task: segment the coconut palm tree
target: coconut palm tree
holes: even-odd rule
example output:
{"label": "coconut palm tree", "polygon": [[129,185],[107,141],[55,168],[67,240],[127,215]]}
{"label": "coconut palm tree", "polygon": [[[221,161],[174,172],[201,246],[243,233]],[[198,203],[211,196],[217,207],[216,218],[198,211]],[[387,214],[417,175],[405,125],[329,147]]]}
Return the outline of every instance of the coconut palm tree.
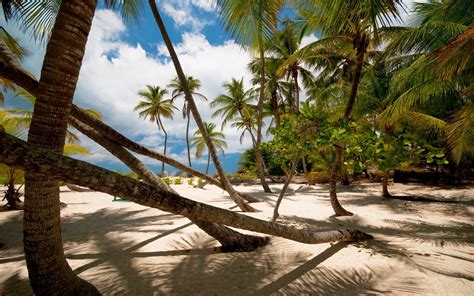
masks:
{"label": "coconut palm tree", "polygon": [[[208,123],[204,122],[206,129],[207,133],[211,139],[215,147],[222,152],[224,156],[224,149],[228,147],[225,141],[225,135],[221,132],[215,131],[216,125],[213,123]],[[207,147],[204,139],[200,130],[198,128],[194,133],[194,135],[190,142],[192,147],[196,148],[196,158],[200,158],[203,154]],[[206,174],[208,174],[210,162],[210,155],[208,151],[208,156],[206,170]]]}
{"label": "coconut palm tree", "polygon": [[[471,1],[461,0],[457,1],[449,0],[415,4],[413,26],[400,28],[386,49],[387,60],[400,68],[391,83],[389,97],[391,104],[382,115],[385,121],[392,122],[402,121],[432,134],[436,134],[446,144],[446,148],[449,152],[460,173],[460,165],[464,157],[474,156],[474,129],[473,74],[474,60],[471,53],[474,49],[473,43],[474,31],[474,7]],[[398,66],[401,61],[409,61],[402,64],[403,67]]]}
{"label": "coconut palm tree", "polygon": [[[186,139],[187,149],[188,163],[190,167],[192,167],[191,158],[189,138],[189,131],[191,114],[191,110],[189,105],[185,97],[184,89],[178,77],[175,77],[167,87],[172,89],[172,100],[173,100],[179,97],[184,97],[184,103],[182,109],[182,114],[184,119],[187,119],[186,132]],[[203,94],[196,92],[201,86],[199,79],[196,79],[191,76],[187,76],[187,80],[190,91],[194,97],[199,97],[206,101],[207,99]]]}
{"label": "coconut palm tree", "polygon": [[[356,98],[360,80],[368,49],[378,47],[382,41],[381,28],[391,25],[398,16],[399,2],[394,0],[378,0],[376,1],[360,1],[348,3],[344,1],[315,1],[305,2],[300,5],[299,13],[307,28],[311,28],[321,33],[322,38],[303,48],[292,58],[288,59],[287,63],[306,52],[320,48],[333,48],[343,56],[347,51],[348,45],[352,46],[352,51],[350,60],[351,66],[351,85],[345,109],[343,113],[342,120],[346,121],[350,120],[351,114]],[[341,206],[337,198],[337,176],[342,164],[344,143],[335,143],[336,151],[336,158],[332,167],[330,181],[330,198],[333,209],[338,216],[353,215]],[[339,48],[333,46],[339,44]]]}
{"label": "coconut palm tree", "polygon": [[[149,0],[149,4],[158,27],[164,40],[166,46],[169,52],[178,77],[182,84],[184,93],[196,123],[201,132],[203,137],[206,141],[208,148],[210,154],[215,166],[220,179],[225,189],[229,194],[230,198],[244,211],[256,211],[251,206],[246,203],[243,196],[236,191],[230,183],[226,175],[218,158],[217,153],[211,141],[206,132],[203,122],[188,86],[186,78],[175,50],[167,32],[166,28],[154,0]],[[246,199],[250,198],[245,197]]]}
{"label": "coconut palm tree", "polygon": [[260,149],[262,138],[263,112],[265,96],[265,47],[266,43],[271,37],[276,30],[279,10],[280,11],[283,5],[283,1],[279,0],[272,1],[258,0],[248,0],[244,2],[233,0],[218,0],[216,3],[219,9],[220,15],[225,24],[226,29],[236,40],[240,44],[258,52],[258,56],[261,62],[260,79],[260,89],[259,98],[257,104],[257,120],[258,118],[255,152],[260,180],[265,192],[271,192],[265,178],[265,171],[263,158]]}
{"label": "coconut palm tree", "polygon": [[[173,99],[166,99],[165,97],[168,93],[167,89],[162,89],[158,86],[147,85],[145,90],[139,90],[138,95],[145,100],[141,101],[135,106],[134,111],[140,111],[139,116],[145,119],[149,118],[150,122],[156,123],[159,131],[163,131],[165,136],[163,152],[165,156],[167,152],[167,145],[168,135],[166,131],[162,122],[162,118],[173,119],[173,110],[177,109],[173,104]],[[164,169],[166,163],[162,162],[161,176],[164,177]]]}

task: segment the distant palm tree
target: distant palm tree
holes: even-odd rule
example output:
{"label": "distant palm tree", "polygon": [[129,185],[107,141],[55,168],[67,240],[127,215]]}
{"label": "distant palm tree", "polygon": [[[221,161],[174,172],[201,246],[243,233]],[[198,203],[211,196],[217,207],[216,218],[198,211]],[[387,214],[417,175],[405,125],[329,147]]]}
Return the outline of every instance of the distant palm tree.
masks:
{"label": "distant palm tree", "polygon": [[[184,104],[182,110],[183,118],[187,119],[186,134],[187,153],[189,166],[193,167],[191,163],[191,158],[189,138],[189,132],[191,113],[191,109],[185,97],[184,89],[178,77],[177,77],[172,80],[170,84],[168,84],[168,88],[172,88],[172,100],[173,100],[179,97],[184,97]],[[191,76],[187,76],[187,80],[189,89],[193,96],[202,98],[203,100],[207,101],[207,99],[203,94],[196,92],[201,86],[200,79],[195,79]]]}
{"label": "distant palm tree", "polygon": [[[173,110],[177,108],[173,104],[172,99],[165,99],[165,97],[168,93],[166,89],[162,89],[158,86],[146,85],[147,89],[139,91],[138,94],[141,98],[145,99],[144,101],[140,101],[134,109],[134,111],[141,110],[138,116],[145,118],[149,118],[150,122],[157,122],[158,130],[163,132],[165,136],[164,147],[164,155],[166,155],[167,149],[167,141],[168,135],[163,125],[161,118],[166,118],[173,119]],[[164,177],[164,167],[166,163],[162,162],[161,176]]]}
{"label": "distant palm tree", "polygon": [[[215,131],[216,125],[213,123],[208,123],[204,122],[206,129],[208,135],[211,140],[216,148],[221,151],[224,156],[224,149],[228,147],[225,141],[225,135],[221,132]],[[191,146],[196,148],[196,158],[200,158],[207,147],[205,140],[202,135],[201,131],[198,129],[194,132],[194,136],[191,140]],[[206,174],[208,174],[209,167],[210,163],[210,155],[208,152],[208,156],[206,170]]]}

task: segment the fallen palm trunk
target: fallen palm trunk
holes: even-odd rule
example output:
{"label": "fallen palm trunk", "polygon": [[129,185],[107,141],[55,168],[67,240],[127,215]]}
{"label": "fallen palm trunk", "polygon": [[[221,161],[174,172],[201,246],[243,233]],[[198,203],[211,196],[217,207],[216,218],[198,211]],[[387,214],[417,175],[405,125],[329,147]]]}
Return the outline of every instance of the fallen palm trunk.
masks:
{"label": "fallen palm trunk", "polygon": [[181,215],[191,219],[197,219],[261,233],[277,236],[304,243],[313,244],[340,241],[359,241],[371,239],[372,236],[357,230],[344,229],[340,230],[332,230],[316,232],[296,229],[292,227],[265,221],[191,200],[170,192],[158,189],[152,186],[93,165],[82,161],[76,160],[48,150],[35,147],[1,131],[0,136],[0,162],[18,168],[54,177],[60,180],[82,186],[87,186],[92,189],[130,200],[142,205]]}
{"label": "fallen palm trunk", "polygon": [[[160,190],[163,190],[177,194],[173,189],[164,182],[154,173],[147,168],[142,162],[121,146],[109,140],[86,125],[73,118],[71,122],[78,130],[102,146],[119,159],[131,169],[142,179],[147,183]],[[269,239],[265,237],[254,236],[242,234],[226,227],[215,223],[196,219],[189,219],[205,232],[221,243],[223,251],[251,251],[268,243]]]}
{"label": "fallen palm trunk", "polygon": [[67,188],[71,190],[71,191],[80,192],[92,192],[95,191],[91,189],[86,187],[79,186],[72,184],[65,184]]}

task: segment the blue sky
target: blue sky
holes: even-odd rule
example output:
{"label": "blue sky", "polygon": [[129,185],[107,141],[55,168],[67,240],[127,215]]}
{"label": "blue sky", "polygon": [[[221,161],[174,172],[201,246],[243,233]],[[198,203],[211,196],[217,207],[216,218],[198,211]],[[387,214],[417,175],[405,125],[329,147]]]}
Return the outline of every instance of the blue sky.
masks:
{"label": "blue sky", "polygon": [[[158,85],[164,88],[175,76],[175,71],[170,62],[167,51],[145,0],[140,17],[136,21],[125,23],[116,12],[106,9],[100,4],[97,10],[90,33],[75,95],[74,102],[81,107],[91,107],[103,113],[105,122],[129,137],[152,149],[162,151],[163,137],[154,124],[139,118],[133,108],[140,100],[136,93],[148,84]],[[234,77],[239,79],[243,77],[248,88],[251,76],[246,67],[252,57],[250,53],[235,43],[224,30],[213,5],[213,0],[158,0],[157,4],[186,74],[200,79],[202,85],[200,92],[212,100],[222,92],[222,84]],[[44,45],[40,45],[19,30],[13,22],[6,24],[2,15],[0,23],[32,53],[23,61],[23,66],[37,77],[39,76],[45,49]],[[164,120],[164,125],[170,135],[168,150],[172,157],[186,163],[185,124],[180,111],[177,111],[173,120]],[[251,146],[250,138],[239,143],[241,131],[228,126],[223,129],[228,146],[225,158],[221,158],[227,172],[235,171],[240,153]],[[81,137],[82,144],[90,150],[92,154],[78,158],[112,169],[126,169],[121,163],[106,151],[85,137]],[[220,126],[220,118],[211,118],[212,111],[206,102],[197,99],[197,104],[204,121],[211,121]],[[193,166],[204,170],[207,158],[205,154],[200,160],[193,159]],[[5,105],[8,109],[26,105],[10,97]],[[143,157],[143,161],[154,169],[158,169],[160,165],[157,161]],[[303,38],[303,45],[316,40],[314,34]],[[184,101],[177,100],[176,105],[180,109]],[[287,10],[283,13],[287,16],[292,12]],[[191,131],[197,129],[193,122]]]}
{"label": "blue sky", "polygon": [[[160,34],[157,29],[148,6],[144,5],[139,18],[136,21],[125,23],[116,12],[106,9],[100,4],[96,13],[87,46],[74,101],[80,107],[91,107],[103,113],[106,122],[129,137],[155,150],[162,151],[163,135],[157,130],[156,125],[139,118],[133,107],[140,101],[137,92],[148,84],[153,84],[165,87],[176,74],[170,62]],[[171,38],[175,45],[186,74],[191,75],[201,80],[202,85],[201,92],[211,100],[221,93],[221,84],[232,77],[250,79],[246,66],[252,56],[233,42],[223,30],[211,1],[204,0],[196,1],[174,0],[157,2]],[[23,33],[11,22],[7,24],[1,18],[0,23],[32,53],[24,61],[24,67],[39,77],[45,46],[36,43]],[[181,112],[177,111],[173,120],[165,120],[164,124],[170,135],[168,150],[172,157],[186,163],[185,130],[185,120],[182,119]],[[221,157],[225,170],[231,172],[235,171],[240,152],[251,146],[249,140],[239,143],[240,131],[227,127],[223,130],[227,137],[228,147],[225,157]],[[90,156],[77,157],[111,169],[127,170],[125,166],[103,149],[85,137],[81,137],[81,142],[92,152]],[[205,121],[212,121],[220,126],[220,120],[211,118],[211,111],[207,102],[199,101],[198,107]],[[24,103],[10,96],[5,104],[7,108],[26,107]],[[205,154],[201,159],[197,160],[193,157],[193,165],[204,171],[207,158]],[[152,159],[141,158],[154,169],[159,170],[160,164]],[[176,106],[181,108],[183,102],[178,99]],[[197,129],[193,122],[191,132]],[[170,172],[174,169],[167,167]]]}

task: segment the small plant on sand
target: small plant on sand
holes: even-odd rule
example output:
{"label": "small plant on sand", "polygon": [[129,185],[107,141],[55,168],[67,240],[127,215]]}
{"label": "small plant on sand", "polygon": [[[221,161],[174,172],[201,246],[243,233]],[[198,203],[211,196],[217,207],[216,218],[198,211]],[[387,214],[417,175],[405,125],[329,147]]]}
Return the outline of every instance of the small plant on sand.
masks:
{"label": "small plant on sand", "polygon": [[166,177],[162,179],[164,180],[163,181],[168,185],[171,185],[172,184],[172,180],[170,178]]}
{"label": "small plant on sand", "polygon": [[199,185],[197,186],[201,186],[200,187],[204,185],[204,183],[202,179],[200,178],[198,178],[197,184]]}
{"label": "small plant on sand", "polygon": [[173,181],[173,184],[178,185],[179,185],[183,184],[182,179],[181,177],[177,177],[179,178],[175,178]]}
{"label": "small plant on sand", "polygon": [[187,180],[187,184],[191,186],[194,185],[194,178],[191,178]]}

